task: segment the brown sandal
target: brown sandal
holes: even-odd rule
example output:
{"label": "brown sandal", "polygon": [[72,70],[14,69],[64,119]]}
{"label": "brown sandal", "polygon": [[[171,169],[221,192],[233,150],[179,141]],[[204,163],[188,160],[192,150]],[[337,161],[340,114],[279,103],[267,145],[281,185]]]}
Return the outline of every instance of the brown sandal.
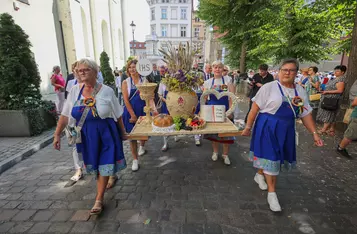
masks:
{"label": "brown sandal", "polygon": [[103,204],[101,203],[104,203],[100,200],[96,200],[95,203],[90,212],[90,215],[97,215],[101,214],[101,213],[103,209]]}
{"label": "brown sandal", "polygon": [[107,184],[106,189],[110,189],[113,188],[117,180],[117,176],[110,176]]}

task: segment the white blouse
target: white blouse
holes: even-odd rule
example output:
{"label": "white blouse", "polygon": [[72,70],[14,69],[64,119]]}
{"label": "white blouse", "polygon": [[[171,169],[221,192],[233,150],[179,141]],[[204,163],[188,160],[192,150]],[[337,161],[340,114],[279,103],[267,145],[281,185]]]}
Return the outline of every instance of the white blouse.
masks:
{"label": "white blouse", "polygon": [[[280,91],[278,81],[273,81],[263,85],[259,90],[256,95],[252,100],[252,101],[256,103],[260,109],[260,113],[264,113],[275,114],[280,107],[282,103],[282,95]],[[304,110],[302,114],[297,117],[303,118],[312,112],[312,108],[309,104],[309,97],[306,91],[302,86],[296,85],[296,89],[298,94],[302,99],[304,103]],[[288,88],[281,86],[283,91],[285,95],[287,95],[291,98],[295,97],[295,88]]]}
{"label": "white blouse", "polygon": [[[209,78],[211,79],[206,80],[203,85],[205,90],[211,89],[212,83],[212,82],[214,78]],[[224,78],[223,76],[224,82],[224,84],[228,86],[232,85],[230,77],[226,76]],[[222,78],[217,78],[219,79],[215,79],[214,84],[215,85],[223,85]]]}
{"label": "white blouse", "polygon": [[167,88],[165,87],[167,86],[162,83],[159,84],[158,93],[159,95],[164,96],[164,94]]}
{"label": "white blouse", "polygon": [[[123,113],[123,106],[120,105],[118,99],[114,93],[113,89],[103,84],[101,88],[95,97],[96,101],[96,107],[98,114],[101,119],[112,118],[116,121],[120,118]],[[61,114],[66,117],[70,118],[69,125],[72,126],[77,121],[71,116],[72,109],[74,105],[78,98],[79,93],[81,88],[79,85],[75,85],[71,90],[64,105],[63,110]],[[85,98],[82,95],[81,100]]]}

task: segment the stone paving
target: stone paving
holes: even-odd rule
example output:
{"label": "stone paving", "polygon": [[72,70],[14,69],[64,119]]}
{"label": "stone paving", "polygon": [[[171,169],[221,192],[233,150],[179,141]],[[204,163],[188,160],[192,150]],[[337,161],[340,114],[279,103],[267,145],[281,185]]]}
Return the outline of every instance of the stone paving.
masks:
{"label": "stone paving", "polygon": [[[170,150],[164,154],[160,151],[162,138],[151,138],[147,145],[148,153],[141,158],[141,169],[134,174],[129,167],[119,174],[119,179],[115,187],[106,193],[105,202],[105,209],[99,217],[90,217],[88,213],[93,204],[95,195],[95,181],[93,176],[87,176],[72,187],[63,188],[73,173],[73,160],[64,139],[62,152],[54,151],[50,145],[0,175],[0,233],[129,233],[151,234],[158,233],[167,234],[174,233],[191,234],[202,233],[211,234],[256,233],[308,233],[334,234],[357,233],[357,167],[354,160],[348,160],[337,155],[334,150],[339,138],[327,137],[325,148],[318,148],[313,146],[311,137],[299,125],[300,141],[298,148],[298,169],[288,173],[282,173],[278,180],[278,195],[284,212],[275,215],[269,210],[266,200],[267,193],[260,190],[253,180],[255,172],[247,158],[250,138],[238,137],[235,145],[231,147],[230,154],[232,165],[227,168],[220,159],[216,162],[211,161],[211,148],[208,141],[203,141],[202,147],[196,147],[192,138],[182,137],[178,143],[170,139]],[[129,166],[131,161],[130,154],[125,153]],[[349,152],[357,152],[355,143]],[[130,150],[126,142],[124,151]],[[144,224],[149,218],[151,223]]]}
{"label": "stone paving", "polygon": [[54,128],[43,132],[39,136],[30,137],[0,137],[0,174],[27,157],[31,156],[34,153],[51,143],[53,139]]}

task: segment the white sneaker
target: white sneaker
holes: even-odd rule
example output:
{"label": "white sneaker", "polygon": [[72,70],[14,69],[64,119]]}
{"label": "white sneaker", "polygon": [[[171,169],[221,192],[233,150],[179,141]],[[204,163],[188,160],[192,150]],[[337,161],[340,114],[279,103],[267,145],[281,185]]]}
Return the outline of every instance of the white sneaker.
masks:
{"label": "white sneaker", "polygon": [[138,171],[139,167],[139,163],[137,159],[134,159],[132,163],[132,171]]}
{"label": "white sneaker", "polygon": [[263,190],[267,190],[268,187],[264,177],[265,176],[258,173],[257,172],[254,178],[254,181],[258,184],[260,189]]}
{"label": "white sneaker", "polygon": [[200,146],[201,144],[200,140],[195,140],[195,144],[196,146]]}
{"label": "white sneaker", "polygon": [[231,163],[229,158],[228,155],[222,155],[222,156],[224,160],[224,164],[226,165],[230,165]]}
{"label": "white sneaker", "polygon": [[144,147],[142,146],[140,146],[138,151],[138,155],[141,156],[145,154],[146,152]]}
{"label": "white sneaker", "polygon": [[273,212],[278,212],[282,211],[281,207],[278,200],[277,196],[275,192],[269,192],[268,195],[267,200],[269,204],[270,208]]}
{"label": "white sneaker", "polygon": [[177,142],[179,141],[179,138],[176,136],[174,136],[174,141]]}
{"label": "white sneaker", "polygon": [[218,159],[218,153],[213,152],[212,156],[212,160],[215,161],[219,160]]}
{"label": "white sneaker", "polygon": [[164,144],[162,148],[161,147],[162,152],[166,152],[168,149],[168,144]]}

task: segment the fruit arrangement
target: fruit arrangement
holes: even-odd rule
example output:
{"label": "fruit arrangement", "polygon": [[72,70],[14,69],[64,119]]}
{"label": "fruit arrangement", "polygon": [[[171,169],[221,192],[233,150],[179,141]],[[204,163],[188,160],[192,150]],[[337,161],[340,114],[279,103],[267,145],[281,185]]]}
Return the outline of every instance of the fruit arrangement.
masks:
{"label": "fruit arrangement", "polygon": [[175,125],[175,130],[178,131],[182,130],[186,130],[190,131],[200,129],[204,127],[206,123],[204,120],[199,118],[200,117],[190,118],[186,119],[182,117],[175,117],[173,118]]}
{"label": "fruit arrangement", "polygon": [[198,117],[194,117],[192,120],[192,118],[188,118],[186,122],[186,126],[193,129],[194,130],[201,129],[205,126],[206,122],[206,121]]}

